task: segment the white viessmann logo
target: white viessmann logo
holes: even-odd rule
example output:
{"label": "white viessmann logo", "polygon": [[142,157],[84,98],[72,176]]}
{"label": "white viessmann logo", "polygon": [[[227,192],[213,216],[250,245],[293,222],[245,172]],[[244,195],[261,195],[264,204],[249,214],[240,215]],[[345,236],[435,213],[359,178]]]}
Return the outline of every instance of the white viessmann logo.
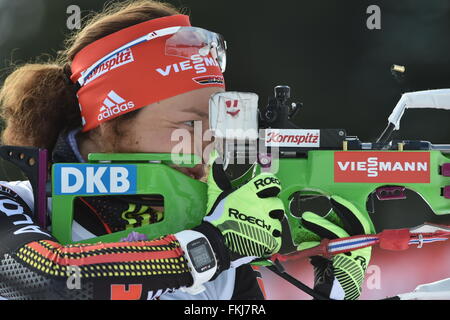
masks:
{"label": "white viessmann logo", "polygon": [[127,101],[120,96],[114,91],[110,91],[107,96],[107,97],[104,101],[99,113],[98,118],[99,121],[109,118],[114,115],[119,114],[126,111],[136,106],[133,101]]}
{"label": "white viessmann logo", "polygon": [[292,129],[265,129],[265,145],[269,147],[320,147],[320,130],[314,130]]}
{"label": "white viessmann logo", "polygon": [[379,174],[379,172],[392,172],[396,171],[401,172],[428,172],[428,162],[421,162],[411,161],[407,162],[395,161],[380,161],[378,157],[370,157],[365,161],[347,161],[343,162],[339,161],[337,163],[340,170],[344,172],[349,171],[356,172],[354,171],[367,172],[367,177],[377,177]]}
{"label": "white viessmann logo", "polygon": [[430,165],[431,161],[429,152],[416,152],[374,151],[342,151],[334,153],[334,181],[338,183],[430,183]]}
{"label": "white viessmann logo", "polygon": [[162,68],[157,68],[156,71],[163,76],[166,77],[173,73],[177,73],[192,69],[194,69],[197,74],[204,73],[207,71],[207,67],[218,66],[218,62],[213,58],[207,57],[203,57],[198,54],[191,56],[191,60],[186,60],[179,63],[168,65]]}

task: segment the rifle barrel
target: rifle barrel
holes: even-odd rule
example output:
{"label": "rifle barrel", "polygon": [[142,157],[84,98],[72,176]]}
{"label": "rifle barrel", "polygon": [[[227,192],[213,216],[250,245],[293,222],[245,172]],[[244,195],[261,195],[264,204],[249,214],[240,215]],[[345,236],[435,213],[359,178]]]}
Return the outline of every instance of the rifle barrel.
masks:
{"label": "rifle barrel", "polygon": [[432,146],[432,150],[442,151],[440,152],[444,153],[450,153],[450,144],[433,144]]}

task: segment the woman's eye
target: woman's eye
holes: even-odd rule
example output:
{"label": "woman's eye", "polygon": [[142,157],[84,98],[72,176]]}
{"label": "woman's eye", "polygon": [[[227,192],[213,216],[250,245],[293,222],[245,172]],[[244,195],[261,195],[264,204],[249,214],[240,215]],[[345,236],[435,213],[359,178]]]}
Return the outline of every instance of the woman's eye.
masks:
{"label": "woman's eye", "polygon": [[194,127],[194,120],[189,121],[183,122],[183,124],[193,127]]}

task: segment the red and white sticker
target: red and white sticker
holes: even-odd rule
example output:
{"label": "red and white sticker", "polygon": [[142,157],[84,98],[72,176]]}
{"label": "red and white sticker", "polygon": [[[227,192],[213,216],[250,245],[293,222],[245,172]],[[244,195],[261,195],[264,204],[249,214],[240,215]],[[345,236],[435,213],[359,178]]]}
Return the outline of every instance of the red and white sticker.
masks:
{"label": "red and white sticker", "polygon": [[112,70],[132,62],[134,62],[133,54],[131,49],[127,49],[118,53],[107,60],[103,63],[97,68],[93,70],[92,74],[87,78],[85,84],[87,84]]}
{"label": "red and white sticker", "polygon": [[344,151],[344,152],[334,152],[334,182],[357,183],[430,183],[430,153],[426,152],[392,152],[368,151],[358,152]]}
{"label": "red and white sticker", "polygon": [[265,146],[272,147],[320,147],[320,130],[289,129],[265,129]]}

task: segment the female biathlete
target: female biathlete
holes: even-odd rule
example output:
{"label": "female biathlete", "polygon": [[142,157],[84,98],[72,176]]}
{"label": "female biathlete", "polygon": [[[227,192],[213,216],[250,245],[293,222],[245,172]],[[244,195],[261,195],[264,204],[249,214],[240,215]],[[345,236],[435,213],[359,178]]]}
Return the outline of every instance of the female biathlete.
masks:
{"label": "female biathlete", "polygon": [[[149,0],[116,2],[90,19],[82,29],[66,41],[67,47],[54,62],[41,64],[24,64],[9,75],[0,91],[0,104],[5,127],[2,137],[4,145],[44,147],[51,152],[51,163],[84,163],[89,153],[170,153],[176,142],[171,141],[171,133],[178,128],[193,132],[193,122],[200,121],[204,130],[208,129],[208,103],[211,95],[225,90],[223,75],[225,68],[225,45],[220,35],[191,25],[189,18],[170,5]],[[264,299],[256,274],[248,262],[279,252],[281,245],[281,221],[284,215],[283,203],[277,198],[280,188],[277,178],[262,187],[254,182],[260,178],[273,177],[271,173],[262,173],[238,189],[233,190],[221,167],[212,157],[207,178],[208,188],[207,215],[199,226],[157,239],[129,239],[116,243],[98,243],[63,246],[47,231],[32,222],[33,195],[29,181],[4,182],[0,183],[0,298],[8,299]],[[150,200],[138,197],[79,197],[75,203],[74,240],[86,239],[163,219],[165,214]],[[330,298],[353,299],[359,296],[366,266],[370,258],[370,249],[363,249],[329,259],[318,257],[312,259],[315,270],[315,289]],[[351,204],[342,199],[331,197],[333,209],[326,218],[310,213],[304,214],[303,225],[321,237],[333,238],[369,232],[369,225]],[[194,179],[202,179],[205,172],[203,163],[191,169],[175,168]],[[73,274],[75,266],[82,283],[76,289],[68,285],[68,277]],[[231,209],[243,212],[252,219],[243,220],[229,213]],[[264,228],[252,223],[257,219],[264,220]],[[301,249],[315,244],[303,243]]]}

